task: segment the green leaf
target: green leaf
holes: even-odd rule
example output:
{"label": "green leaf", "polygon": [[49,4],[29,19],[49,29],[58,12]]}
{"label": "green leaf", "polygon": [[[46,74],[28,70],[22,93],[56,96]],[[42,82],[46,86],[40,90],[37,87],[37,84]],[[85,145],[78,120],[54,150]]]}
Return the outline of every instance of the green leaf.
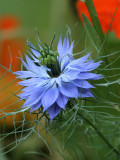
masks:
{"label": "green leaf", "polygon": [[102,30],[98,16],[96,11],[95,8],[94,4],[92,0],[85,0],[85,3],[87,7],[89,13],[94,27],[96,31],[97,32],[99,37],[101,41],[102,42],[103,42],[105,38],[104,35],[103,31]]}
{"label": "green leaf", "polygon": [[88,19],[84,14],[82,14],[84,23],[85,24],[85,28],[88,34],[88,35],[92,42],[98,53],[102,51],[103,53],[103,49],[101,49],[102,44],[100,39],[96,31]]}

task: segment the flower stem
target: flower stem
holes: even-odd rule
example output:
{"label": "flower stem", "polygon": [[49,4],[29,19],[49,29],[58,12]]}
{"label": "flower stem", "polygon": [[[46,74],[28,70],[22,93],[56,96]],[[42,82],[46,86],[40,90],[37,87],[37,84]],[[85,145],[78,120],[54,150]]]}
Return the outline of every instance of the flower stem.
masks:
{"label": "flower stem", "polygon": [[109,147],[111,149],[120,157],[120,153],[117,149],[112,146],[112,145],[105,137],[95,125],[90,121],[82,114],[79,112],[78,115],[86,122],[91,126],[93,127],[96,132],[101,138]]}

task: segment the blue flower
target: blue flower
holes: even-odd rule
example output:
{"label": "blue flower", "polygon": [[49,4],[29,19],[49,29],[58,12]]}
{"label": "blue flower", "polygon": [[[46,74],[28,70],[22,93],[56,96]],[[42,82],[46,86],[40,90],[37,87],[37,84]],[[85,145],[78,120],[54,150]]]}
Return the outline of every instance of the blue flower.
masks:
{"label": "blue flower", "polygon": [[87,81],[90,80],[97,80],[102,78],[102,75],[93,73],[90,72],[100,66],[101,62],[102,61],[96,62],[88,59],[90,55],[89,53],[85,56],[78,59],[74,59],[72,54],[73,48],[73,42],[70,46],[68,36],[65,36],[63,43],[61,37],[60,39],[57,47],[57,51],[55,52],[51,51],[50,47],[45,47],[43,48],[39,43],[39,49],[35,48],[29,41],[28,44],[33,54],[29,53],[31,57],[30,59],[26,54],[26,62],[21,59],[21,60],[23,64],[26,69],[26,71],[18,71],[13,74],[17,74],[19,78],[24,78],[26,79],[18,83],[23,86],[24,86],[23,92],[19,95],[20,99],[24,99],[26,100],[23,106],[24,107],[32,106],[31,107],[31,112],[36,110],[42,106],[43,106],[43,112],[47,111],[51,120],[57,116],[63,108],[64,110],[69,98],[76,98],[80,97],[82,98],[89,97],[93,97],[93,95],[90,90],[90,88],[95,88]]}

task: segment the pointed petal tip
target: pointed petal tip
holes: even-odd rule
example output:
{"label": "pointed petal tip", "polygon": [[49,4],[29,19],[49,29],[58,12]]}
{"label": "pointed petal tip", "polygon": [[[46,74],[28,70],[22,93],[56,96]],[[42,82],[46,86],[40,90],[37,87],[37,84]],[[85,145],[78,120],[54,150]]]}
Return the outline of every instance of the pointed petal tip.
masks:
{"label": "pointed petal tip", "polygon": [[54,104],[47,109],[47,111],[49,114],[50,119],[51,121],[60,113],[61,109],[55,102]]}

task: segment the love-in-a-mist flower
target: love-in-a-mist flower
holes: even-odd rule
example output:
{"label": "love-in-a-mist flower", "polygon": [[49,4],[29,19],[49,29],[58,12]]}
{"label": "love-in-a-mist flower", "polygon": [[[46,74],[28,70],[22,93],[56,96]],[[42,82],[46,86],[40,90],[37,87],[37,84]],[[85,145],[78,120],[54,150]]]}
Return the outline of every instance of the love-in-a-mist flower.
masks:
{"label": "love-in-a-mist flower", "polygon": [[22,62],[26,69],[26,71],[18,71],[14,73],[17,74],[19,78],[24,78],[26,79],[18,83],[26,88],[22,89],[23,93],[19,94],[20,98],[26,100],[23,106],[24,107],[32,106],[31,107],[31,112],[36,110],[42,106],[44,111],[42,112],[47,111],[51,120],[57,116],[63,108],[64,110],[69,98],[75,98],[82,97],[80,98],[89,97],[93,97],[93,95],[90,90],[90,88],[95,88],[87,81],[90,80],[97,80],[103,77],[101,76],[103,75],[92,73],[90,72],[99,66],[100,66],[101,61],[94,63],[94,61],[92,60],[88,60],[89,54],[85,56],[78,59],[74,59],[72,54],[73,50],[73,41],[71,45],[70,46],[68,36],[66,36],[62,44],[62,38],[60,38],[57,48],[57,51],[52,51],[51,48],[46,45],[46,47],[44,47],[39,44],[38,43],[39,47],[38,49],[33,46],[29,41],[28,44],[31,49],[32,53],[33,54],[29,53],[31,57],[30,59],[26,54],[26,62],[21,59]]}

